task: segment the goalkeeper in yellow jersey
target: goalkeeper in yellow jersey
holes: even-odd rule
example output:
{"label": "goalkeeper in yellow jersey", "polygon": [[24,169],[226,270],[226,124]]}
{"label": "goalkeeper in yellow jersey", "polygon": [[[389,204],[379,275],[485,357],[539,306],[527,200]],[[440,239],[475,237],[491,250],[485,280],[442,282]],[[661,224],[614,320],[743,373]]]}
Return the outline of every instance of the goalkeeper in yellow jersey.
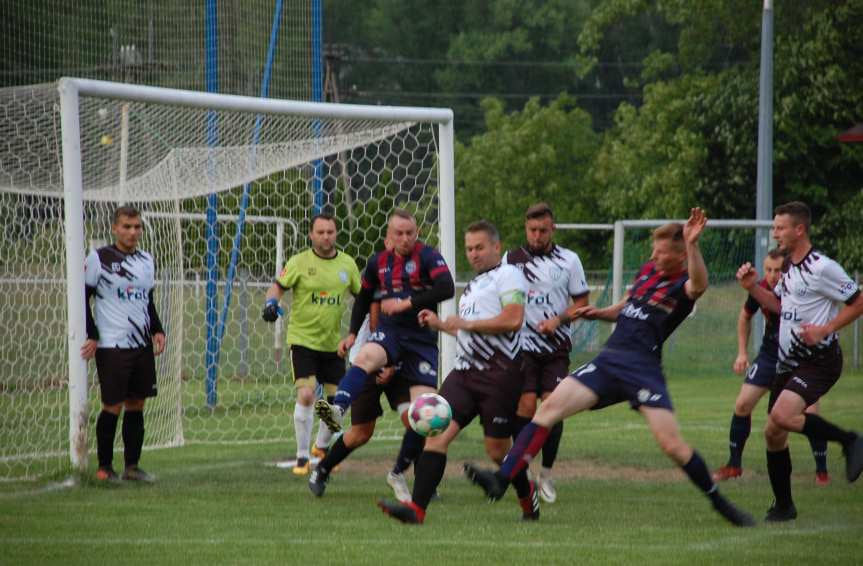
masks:
{"label": "goalkeeper in yellow jersey", "polygon": [[310,456],[324,457],[332,435],[324,422],[320,423],[314,450],[310,451],[313,422],[313,405],[317,385],[322,384],[325,396],[332,397],[345,370],[344,362],[338,351],[341,325],[348,293],[355,295],[360,291],[360,275],[354,258],[336,248],[337,226],[334,218],[326,213],[313,216],[310,233],[311,247],[291,257],[267,293],[262,318],[268,322],[275,322],[281,313],[279,301],[286,290],[292,290],[292,300],[288,323],[287,341],[296,393],[294,420],[297,450],[293,474],[304,475],[310,473]]}

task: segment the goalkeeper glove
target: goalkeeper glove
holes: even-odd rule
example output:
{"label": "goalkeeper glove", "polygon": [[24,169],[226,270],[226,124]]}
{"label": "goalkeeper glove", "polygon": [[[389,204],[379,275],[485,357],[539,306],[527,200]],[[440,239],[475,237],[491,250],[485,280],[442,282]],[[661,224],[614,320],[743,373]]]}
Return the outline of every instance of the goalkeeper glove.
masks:
{"label": "goalkeeper glove", "polygon": [[279,306],[278,299],[269,299],[266,303],[262,313],[262,317],[264,321],[269,322],[275,322],[279,316],[283,314],[283,310]]}

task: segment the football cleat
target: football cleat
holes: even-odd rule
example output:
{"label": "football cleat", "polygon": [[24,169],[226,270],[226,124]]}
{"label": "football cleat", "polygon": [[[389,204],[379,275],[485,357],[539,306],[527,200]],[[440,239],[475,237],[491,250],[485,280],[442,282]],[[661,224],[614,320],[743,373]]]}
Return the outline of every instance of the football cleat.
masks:
{"label": "football cleat", "polygon": [[846,477],[849,482],[855,482],[863,471],[863,436],[858,435],[853,442],[842,449],[846,459]]}
{"label": "football cleat", "polygon": [[508,486],[508,482],[506,482],[493,471],[479,468],[470,463],[464,463],[464,472],[470,481],[484,490],[490,502],[495,502],[501,499],[505,493]]}
{"label": "football cleat", "polygon": [[340,407],[331,404],[325,399],[320,399],[315,402],[315,413],[321,421],[323,421],[332,432],[336,433],[342,430],[341,422],[342,420],[342,412]]}
{"label": "football cleat", "polygon": [[122,480],[129,481],[136,481],[140,482],[151,483],[155,481],[154,477],[136,466],[135,466],[125,468],[125,469],[122,475]]}
{"label": "football cleat", "polygon": [[322,471],[318,466],[315,469],[311,471],[308,484],[310,490],[316,497],[323,497],[329,477],[329,473]]}
{"label": "football cleat", "polygon": [[535,483],[531,482],[531,490],[529,496],[519,500],[519,503],[522,509],[522,521],[537,521],[540,517],[540,512],[539,491]]}
{"label": "football cleat", "polygon": [[310,474],[310,462],[308,458],[297,458],[296,465],[292,469],[292,474],[299,476],[304,476]]}
{"label": "football cleat", "polygon": [[817,471],[815,475],[815,481],[816,485],[821,486],[826,486],[830,484],[831,480],[828,471]]}
{"label": "football cleat", "polygon": [[536,483],[537,483],[539,494],[543,501],[550,503],[555,503],[557,496],[556,489],[553,481],[550,475],[545,475],[541,472]]}
{"label": "football cleat", "polygon": [[311,450],[311,454],[312,458],[317,458],[319,461],[326,457],[327,453],[328,453],[328,449],[318,447],[315,443]]}
{"label": "football cleat", "polygon": [[750,527],[755,526],[756,522],[754,518],[748,513],[738,508],[720,494],[713,504],[715,510],[724,518],[735,526],[742,527]]}
{"label": "football cleat", "polygon": [[393,489],[395,496],[400,502],[405,503],[411,501],[412,497],[405,478],[404,474],[391,471],[387,475],[386,480],[389,486]]}
{"label": "football cleat", "polygon": [[764,520],[768,522],[784,522],[793,520],[797,518],[797,510],[793,503],[786,507],[780,507],[774,502],[772,506],[768,510]]}
{"label": "football cleat", "polygon": [[102,468],[100,467],[97,471],[95,475],[96,480],[103,482],[118,482],[120,478],[115,471],[111,468]]}
{"label": "football cleat", "polygon": [[742,468],[738,467],[728,466],[723,466],[715,471],[712,476],[712,479],[716,482],[724,481],[730,479],[734,479],[738,478],[742,476]]}
{"label": "football cleat", "polygon": [[377,502],[377,506],[386,514],[403,523],[410,524],[421,524],[424,522],[425,512],[418,506],[411,501],[405,502],[400,502],[382,499]]}

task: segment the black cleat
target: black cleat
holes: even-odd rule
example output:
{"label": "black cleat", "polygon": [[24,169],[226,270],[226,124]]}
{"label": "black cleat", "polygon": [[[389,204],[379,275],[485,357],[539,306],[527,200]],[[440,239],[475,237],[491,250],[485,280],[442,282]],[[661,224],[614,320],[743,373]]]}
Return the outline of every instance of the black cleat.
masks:
{"label": "black cleat", "polygon": [[125,469],[121,477],[123,481],[133,481],[147,483],[152,483],[156,480],[152,475],[148,473],[136,466],[135,466],[125,468]]}
{"label": "black cleat", "polygon": [[314,410],[319,419],[325,423],[332,433],[336,433],[342,430],[342,413],[340,407],[329,403],[326,399],[318,399],[314,406]]}
{"label": "black cleat", "polygon": [[404,502],[381,499],[376,504],[384,513],[401,522],[407,524],[423,524],[425,512],[412,502]]}
{"label": "black cleat", "polygon": [[470,481],[484,490],[490,502],[495,502],[501,499],[507,490],[508,483],[504,480],[496,473],[490,470],[479,468],[470,463],[464,463],[464,472]]}
{"label": "black cleat", "polygon": [[322,497],[326,489],[326,487],[329,477],[329,472],[323,471],[320,467],[316,467],[311,472],[309,477],[308,486],[313,495],[318,497]]}
{"label": "black cleat", "polygon": [[847,446],[843,448],[843,452],[846,459],[846,477],[849,482],[855,482],[863,471],[863,436],[857,435],[854,441]]}
{"label": "black cleat", "polygon": [[775,503],[769,508],[765,517],[765,522],[785,522],[793,520],[797,518],[797,510],[793,503],[786,507],[780,507]]}
{"label": "black cleat", "polygon": [[723,496],[719,495],[717,500],[713,505],[715,510],[725,519],[735,526],[742,527],[751,527],[756,525],[755,519],[748,513],[738,508]]}

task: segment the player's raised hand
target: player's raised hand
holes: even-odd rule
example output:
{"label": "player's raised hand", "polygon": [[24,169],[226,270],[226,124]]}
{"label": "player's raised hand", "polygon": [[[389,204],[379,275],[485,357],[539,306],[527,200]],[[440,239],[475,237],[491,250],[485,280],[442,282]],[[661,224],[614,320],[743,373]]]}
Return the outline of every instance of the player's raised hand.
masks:
{"label": "player's raised hand", "polygon": [[153,352],[155,356],[158,356],[164,352],[166,343],[166,337],[164,333],[158,332],[152,336],[153,344]]}
{"label": "player's raised hand", "polygon": [[748,355],[744,353],[738,355],[735,360],[733,364],[733,371],[738,375],[743,375],[749,365]]}
{"label": "player's raised hand", "polygon": [[702,209],[697,207],[691,209],[690,216],[685,225],[684,226],[683,233],[684,239],[687,244],[695,244],[698,240],[707,223],[707,219],[706,215]]}
{"label": "player's raised hand", "polygon": [[736,278],[741,287],[747,290],[751,289],[755,284],[757,282],[758,276],[757,272],[750,262],[746,262],[739,268],[736,274]]}

